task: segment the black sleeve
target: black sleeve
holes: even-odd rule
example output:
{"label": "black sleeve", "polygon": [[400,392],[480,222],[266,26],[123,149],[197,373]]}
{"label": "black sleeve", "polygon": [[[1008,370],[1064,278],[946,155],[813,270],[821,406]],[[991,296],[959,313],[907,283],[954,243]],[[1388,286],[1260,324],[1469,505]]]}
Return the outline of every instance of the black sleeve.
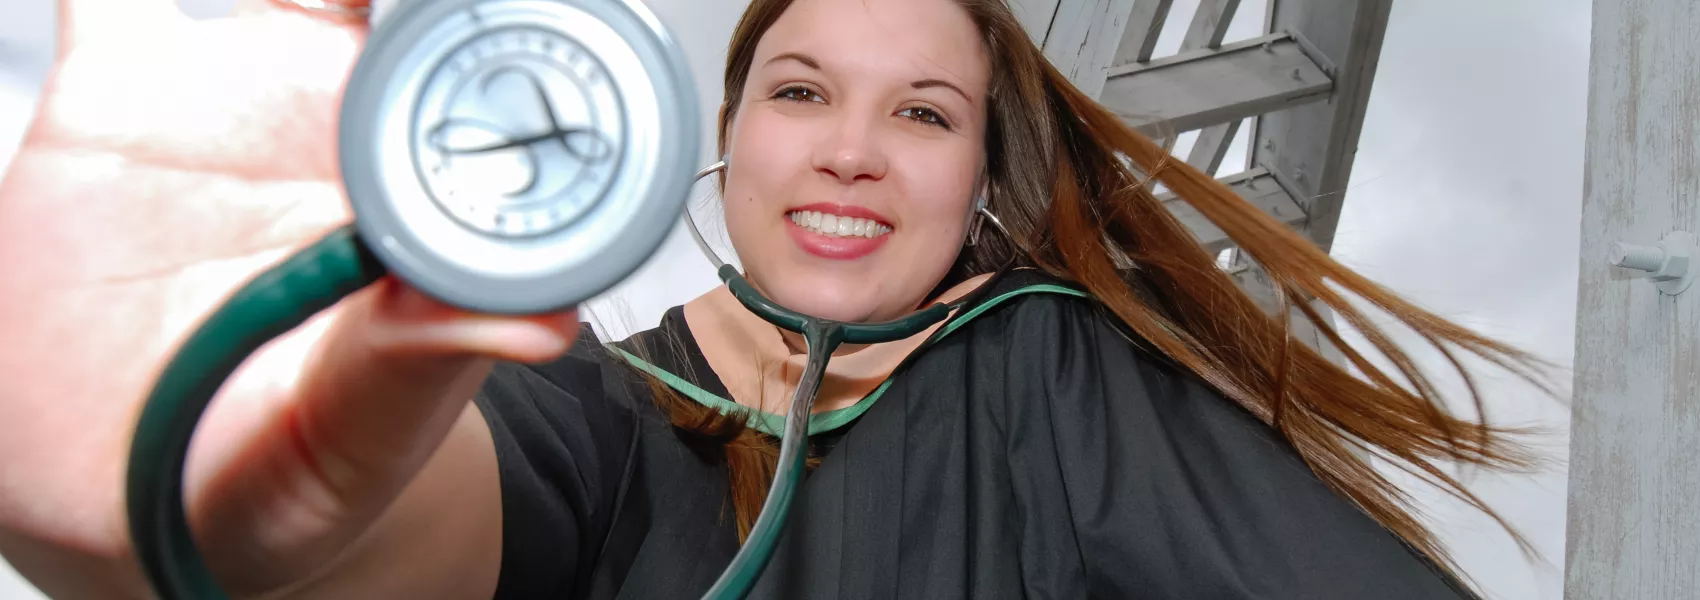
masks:
{"label": "black sleeve", "polygon": [[498,364],[474,401],[489,425],[499,465],[503,516],[501,572],[495,599],[567,598],[579,596],[604,542],[619,493],[623,487],[635,438],[635,422],[615,383],[606,379],[606,355],[588,325],[568,356],[545,365]]}
{"label": "black sleeve", "polygon": [[1045,572],[1072,573],[1084,580],[1058,584],[1094,598],[1326,599],[1447,599],[1471,596],[1366,514],[1327,488],[1277,433],[1220,393],[1137,348],[1092,305],[1079,299],[1034,297],[1010,318],[1011,376],[1009,419],[1025,462],[1053,462],[1056,468],[1024,470],[1038,474],[1031,490],[1017,491],[1030,515],[1047,515],[1044,526],[1066,532],[1031,534],[1058,537],[1048,547],[1067,550],[1034,560],[1056,562]]}

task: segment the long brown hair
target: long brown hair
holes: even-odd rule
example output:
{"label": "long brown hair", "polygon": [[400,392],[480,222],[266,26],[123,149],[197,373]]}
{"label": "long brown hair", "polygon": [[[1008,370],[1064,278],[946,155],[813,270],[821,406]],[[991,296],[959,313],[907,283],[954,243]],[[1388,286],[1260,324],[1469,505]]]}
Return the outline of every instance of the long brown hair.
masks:
{"label": "long brown hair", "polygon": [[[979,26],[993,65],[986,150],[991,207],[1011,236],[986,235],[962,253],[942,288],[1009,263],[1036,268],[1084,286],[1128,331],[1276,429],[1327,485],[1448,572],[1458,573],[1449,556],[1407,507],[1403,493],[1369,462],[1372,455],[1388,460],[1507,524],[1442,468],[1447,462],[1514,470],[1533,466],[1533,459],[1507,438],[1520,432],[1456,418],[1444,411],[1438,388],[1368,315],[1347,301],[1351,296],[1378,308],[1435,346],[1458,369],[1478,410],[1482,399],[1456,352],[1471,353],[1541,386],[1534,357],[1469,331],[1410,304],[1340,264],[1313,243],[1245,201],[1210,176],[1185,164],[1077,89],[1042,55],[1003,0],[957,0]],[[651,380],[649,385],[678,428],[724,455],[741,540],[748,534],[772,479],[777,452],[772,440]],[[1160,183],[1209,219],[1265,271],[1282,303],[1273,315],[1242,290],[1152,192],[1152,182]],[[732,35],[725,72],[719,141],[723,152],[760,39],[793,0],[753,0]],[[1312,302],[1326,306],[1361,333],[1393,368],[1381,369],[1348,344]],[[1360,373],[1325,358],[1317,348],[1294,341],[1293,308]]]}

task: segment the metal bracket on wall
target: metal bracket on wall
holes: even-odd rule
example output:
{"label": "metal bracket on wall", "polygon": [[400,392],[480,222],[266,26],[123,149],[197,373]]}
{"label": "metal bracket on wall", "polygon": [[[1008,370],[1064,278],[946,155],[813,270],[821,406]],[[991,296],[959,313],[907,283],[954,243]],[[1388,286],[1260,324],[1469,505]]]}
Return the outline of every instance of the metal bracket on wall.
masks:
{"label": "metal bracket on wall", "polygon": [[1695,277],[1690,263],[1695,255],[1696,238],[1693,234],[1683,231],[1675,231],[1668,234],[1655,246],[1650,246],[1618,242],[1610,245],[1608,261],[1611,265],[1649,273],[1648,280],[1654,282],[1661,292],[1668,295],[1678,295],[1687,289]]}

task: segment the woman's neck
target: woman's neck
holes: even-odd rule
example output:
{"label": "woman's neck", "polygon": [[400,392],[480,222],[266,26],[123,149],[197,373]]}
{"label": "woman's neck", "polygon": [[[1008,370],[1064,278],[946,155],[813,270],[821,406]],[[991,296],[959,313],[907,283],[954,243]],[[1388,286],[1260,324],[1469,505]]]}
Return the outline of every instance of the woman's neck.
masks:
{"label": "woman's neck", "polygon": [[[736,403],[775,414],[786,414],[790,398],[806,364],[806,348],[802,335],[775,327],[744,307],[723,285],[684,305],[684,317],[709,366],[724,384]],[[942,322],[902,340],[878,344],[841,346],[834,352],[813,408],[816,413],[848,407],[865,398],[890,376],[891,372],[941,326]],[[950,288],[936,300],[942,302],[956,301],[989,280],[990,275],[979,275]]]}

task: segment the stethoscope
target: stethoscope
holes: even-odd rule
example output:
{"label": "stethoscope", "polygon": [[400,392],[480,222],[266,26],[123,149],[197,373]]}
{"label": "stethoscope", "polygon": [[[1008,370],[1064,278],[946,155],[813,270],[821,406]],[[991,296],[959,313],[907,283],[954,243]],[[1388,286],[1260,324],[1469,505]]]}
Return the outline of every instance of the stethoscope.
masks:
{"label": "stethoscope", "polygon": [[808,361],[790,402],[774,481],[751,534],[704,598],[744,598],[773,556],[805,472],[808,421],[829,358],[840,345],[890,342],[921,334],[979,296],[973,294],[884,323],[843,323],[801,314],[767,299],[707,244],[684,204],[693,183],[728,167],[725,159],[688,177],[699,140],[700,116],[686,62],[679,48],[653,14],[633,0],[434,0],[417,3],[374,30],[345,90],[338,141],[344,182],[356,223],[335,230],[242,286],[183,342],[148,394],[132,443],[126,481],[127,516],[137,558],[160,598],[227,599],[201,558],[185,516],[182,482],[189,443],[201,416],[224,381],[258,348],[389,273],[446,304],[494,314],[543,313],[578,305],[624,280],[656,250],[681,213],[724,284],[745,307],[775,326],[804,336]]}

